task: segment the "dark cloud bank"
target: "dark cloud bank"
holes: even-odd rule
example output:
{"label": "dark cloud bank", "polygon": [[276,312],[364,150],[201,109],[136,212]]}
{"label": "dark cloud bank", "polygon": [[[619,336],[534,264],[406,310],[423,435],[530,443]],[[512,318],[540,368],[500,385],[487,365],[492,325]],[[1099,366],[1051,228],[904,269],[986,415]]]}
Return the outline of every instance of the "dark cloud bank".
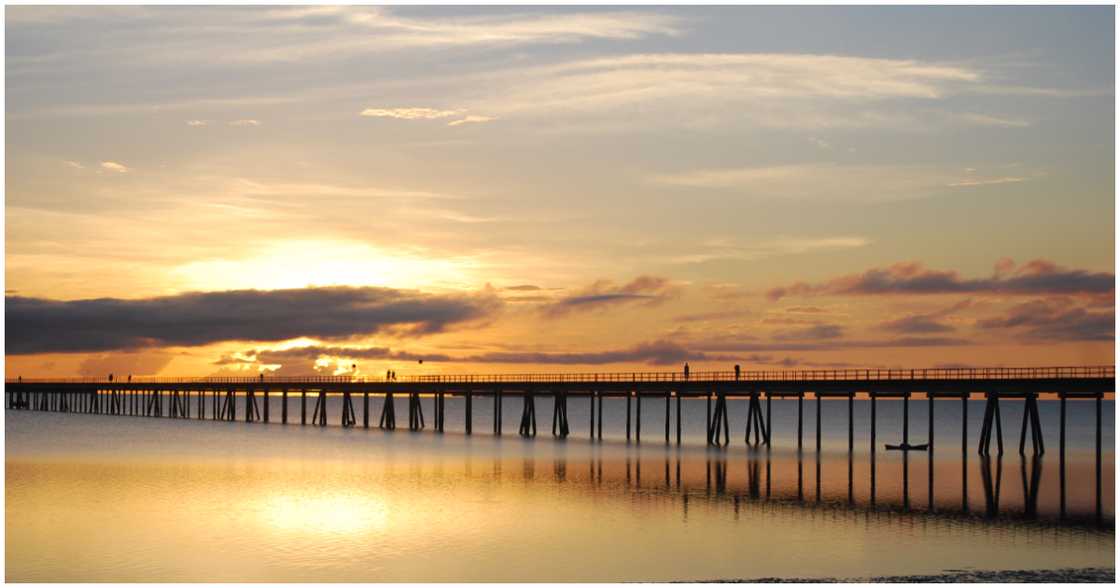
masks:
{"label": "dark cloud bank", "polygon": [[1034,260],[1017,267],[1008,259],[997,263],[991,278],[964,279],[954,270],[932,270],[917,262],[900,263],[889,267],[871,269],[861,274],[844,276],[816,284],[801,282],[768,290],[767,297],[775,301],[786,296],[978,293],[1025,295],[1098,295],[1113,292],[1115,280],[1114,274],[1103,272],[1094,273],[1085,270],[1065,268],[1046,260]]}
{"label": "dark cloud bank", "polygon": [[108,298],[66,301],[10,296],[5,298],[6,348],[8,354],[109,351],[165,346],[193,346],[233,340],[280,341],[303,336],[325,339],[335,339],[395,330],[419,334],[437,333],[455,324],[486,317],[496,311],[501,302],[490,293],[474,295],[432,295],[414,291],[385,288],[328,287],[264,291],[250,290],[195,293],[140,299]]}

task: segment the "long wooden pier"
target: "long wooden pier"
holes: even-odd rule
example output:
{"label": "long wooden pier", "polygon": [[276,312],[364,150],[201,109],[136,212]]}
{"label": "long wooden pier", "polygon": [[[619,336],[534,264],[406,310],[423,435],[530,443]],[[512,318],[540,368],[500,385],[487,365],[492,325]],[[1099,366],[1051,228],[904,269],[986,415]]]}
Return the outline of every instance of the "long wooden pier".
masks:
{"label": "long wooden pier", "polygon": [[[1066,400],[1095,400],[1097,445],[1101,440],[1101,402],[1105,394],[1115,392],[1115,366],[1075,366],[1071,367],[764,371],[581,373],[466,375],[420,375],[396,379],[374,379],[337,376],[291,378],[287,377],[130,378],[8,379],[4,390],[8,409],[253,422],[294,422],[290,400],[298,395],[299,424],[321,426],[329,424],[327,397],[341,397],[342,408],[336,419],[342,427],[358,426],[359,417],[354,398],[361,397],[361,426],[396,430],[395,396],[408,397],[408,430],[417,431],[430,427],[438,433],[444,433],[446,396],[464,398],[464,433],[471,435],[474,413],[481,409],[475,401],[491,400],[494,434],[503,435],[503,398],[522,398],[519,436],[537,436],[536,398],[553,399],[551,435],[562,438],[569,436],[568,401],[589,402],[591,439],[603,439],[603,398],[626,398],[625,439],[642,442],[642,402],[664,404],[663,440],[666,444],[682,442],[682,400],[707,401],[706,433],[708,445],[726,446],[733,441],[727,399],[748,399],[748,417],[739,430],[747,446],[771,445],[771,400],[778,397],[798,400],[797,447],[802,449],[804,433],[803,403],[810,399],[816,403],[815,450],[821,451],[821,399],[848,400],[848,449],[854,444],[853,403],[856,396],[870,398],[871,449],[876,443],[876,400],[901,399],[904,403],[903,448],[934,450],[933,425],[936,401],[961,400],[963,409],[962,452],[968,447],[967,400],[976,397],[986,400],[977,451],[988,456],[994,443],[998,455],[1004,452],[1003,422],[1000,413],[1001,399],[1020,399],[1026,403],[1019,434],[1019,453],[1026,452],[1029,432],[1031,453],[1045,453],[1038,400],[1055,397],[1061,404],[1060,442],[1064,447]],[[928,444],[909,446],[909,403],[912,397],[922,398],[929,404]],[[275,416],[272,406],[279,396],[281,413]],[[425,418],[424,403],[429,403],[431,420]],[[371,406],[371,396],[380,400],[380,408]]]}

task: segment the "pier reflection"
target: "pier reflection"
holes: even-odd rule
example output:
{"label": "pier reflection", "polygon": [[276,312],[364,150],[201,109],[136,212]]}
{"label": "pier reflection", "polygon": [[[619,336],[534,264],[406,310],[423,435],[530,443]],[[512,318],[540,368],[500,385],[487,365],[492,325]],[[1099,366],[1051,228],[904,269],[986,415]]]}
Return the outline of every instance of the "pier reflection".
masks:
{"label": "pier reflection", "polygon": [[[586,468],[587,476],[575,478],[565,475],[580,458],[567,453],[552,459],[553,480],[562,484],[586,486],[596,492],[629,492],[648,497],[680,498],[684,511],[698,500],[730,502],[737,513],[749,504],[778,503],[811,509],[823,506],[846,510],[912,513],[948,518],[965,518],[977,521],[1013,521],[1101,528],[1114,526],[1112,509],[1106,511],[1093,483],[1080,487],[1072,507],[1065,481],[1071,470],[1081,480],[1094,474],[1095,460],[1087,456],[1048,465],[1043,456],[984,456],[970,461],[967,454],[938,461],[933,452],[906,452],[863,455],[772,451],[762,447],[741,452],[710,450],[705,452],[672,450],[657,453],[627,452],[624,458],[612,458],[612,452],[590,453],[580,469]],[[1021,493],[1005,491],[1005,477],[1019,477]],[[970,474],[979,473],[980,485],[970,484]],[[641,475],[652,466],[656,473],[653,479]],[[533,479],[527,461],[525,479]],[[1047,478],[1051,480],[1050,491],[1045,491]]]}
{"label": "pier reflection", "polygon": [[[669,447],[622,442],[550,441],[342,429],[217,423],[203,427],[188,421],[19,413],[6,422],[8,578],[42,581],[241,580],[362,581],[487,581],[740,578],[767,576],[855,576],[866,571],[866,552],[886,554],[883,574],[929,573],[943,567],[1101,566],[1113,562],[1112,453],[1100,459],[1102,498],[1096,494],[1097,457],[1084,447],[1037,459],[1008,455],[980,459],[951,450],[912,453],[844,451],[845,447],[816,449]],[[90,536],[113,536],[114,542],[89,541]],[[433,552],[447,565],[432,566]]]}

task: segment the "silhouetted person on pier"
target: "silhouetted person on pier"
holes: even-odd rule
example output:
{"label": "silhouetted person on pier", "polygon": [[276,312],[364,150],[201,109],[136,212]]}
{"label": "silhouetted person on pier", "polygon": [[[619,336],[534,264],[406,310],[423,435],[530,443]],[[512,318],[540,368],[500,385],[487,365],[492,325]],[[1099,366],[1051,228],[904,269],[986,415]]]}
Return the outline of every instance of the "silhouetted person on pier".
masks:
{"label": "silhouetted person on pier", "polygon": [[740,365],[736,364],[734,367],[735,376],[735,380],[738,381],[740,378]]}
{"label": "silhouetted person on pier", "polygon": [[128,374],[127,379],[127,380],[130,384],[132,376],[131,374],[130,374]]}
{"label": "silhouetted person on pier", "polygon": [[684,365],[684,378],[687,380],[689,377],[690,371],[689,364],[686,362]]}
{"label": "silhouetted person on pier", "polygon": [[264,374],[262,371],[259,375],[260,381],[263,382],[264,380]]}
{"label": "silhouetted person on pier", "polygon": [[111,382],[113,381],[113,375],[111,372],[108,377],[108,381]]}

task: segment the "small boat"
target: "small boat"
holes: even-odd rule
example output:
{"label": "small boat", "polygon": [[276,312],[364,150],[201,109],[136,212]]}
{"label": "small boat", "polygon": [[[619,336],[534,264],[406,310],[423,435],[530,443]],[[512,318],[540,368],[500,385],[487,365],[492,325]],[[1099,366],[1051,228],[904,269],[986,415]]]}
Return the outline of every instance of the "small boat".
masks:
{"label": "small boat", "polygon": [[913,451],[924,451],[928,450],[928,443],[924,444],[913,444],[903,443],[901,444],[885,444],[886,450]]}

